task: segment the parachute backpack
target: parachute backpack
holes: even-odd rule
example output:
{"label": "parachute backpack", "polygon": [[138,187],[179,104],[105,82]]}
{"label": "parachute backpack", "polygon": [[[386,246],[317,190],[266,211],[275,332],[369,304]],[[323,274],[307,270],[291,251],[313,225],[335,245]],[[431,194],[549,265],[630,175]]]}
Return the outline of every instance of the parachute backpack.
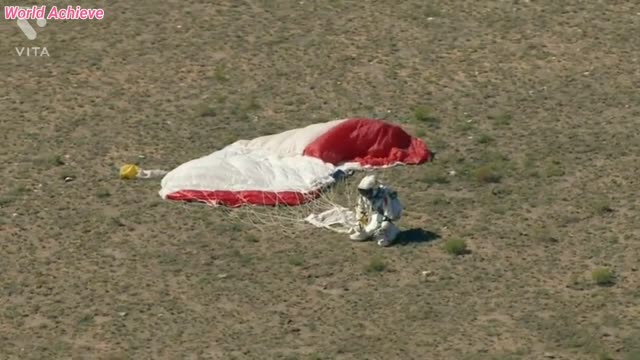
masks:
{"label": "parachute backpack", "polygon": [[396,221],[399,220],[402,215],[403,211],[403,207],[401,203],[398,198],[397,192],[392,190],[389,194],[390,203],[389,206],[389,212],[388,216],[392,221]]}

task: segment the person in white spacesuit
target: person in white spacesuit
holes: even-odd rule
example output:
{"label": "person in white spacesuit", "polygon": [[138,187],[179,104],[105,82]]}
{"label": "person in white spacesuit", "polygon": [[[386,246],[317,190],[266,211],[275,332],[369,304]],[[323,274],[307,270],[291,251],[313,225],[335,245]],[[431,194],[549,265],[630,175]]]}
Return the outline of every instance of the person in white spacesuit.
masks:
{"label": "person in white spacesuit", "polygon": [[397,192],[383,184],[379,183],[374,175],[368,175],[362,179],[358,186],[359,195],[356,210],[356,216],[359,222],[358,226],[354,228],[350,238],[356,241],[362,241],[372,239],[380,246],[390,246],[396,239],[401,230],[393,223],[401,217],[403,208],[398,198]]}

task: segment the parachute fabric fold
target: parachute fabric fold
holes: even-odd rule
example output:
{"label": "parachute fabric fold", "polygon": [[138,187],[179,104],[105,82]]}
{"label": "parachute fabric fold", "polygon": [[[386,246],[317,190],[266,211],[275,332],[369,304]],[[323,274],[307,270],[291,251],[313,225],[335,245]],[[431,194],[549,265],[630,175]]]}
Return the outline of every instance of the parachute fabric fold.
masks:
{"label": "parachute fabric fold", "polygon": [[362,166],[380,167],[398,163],[407,164],[419,164],[429,159],[429,152],[424,142],[411,136],[399,127],[382,121],[356,118],[340,123],[308,145],[304,151],[304,155],[320,158],[326,162],[334,164],[356,162]]}

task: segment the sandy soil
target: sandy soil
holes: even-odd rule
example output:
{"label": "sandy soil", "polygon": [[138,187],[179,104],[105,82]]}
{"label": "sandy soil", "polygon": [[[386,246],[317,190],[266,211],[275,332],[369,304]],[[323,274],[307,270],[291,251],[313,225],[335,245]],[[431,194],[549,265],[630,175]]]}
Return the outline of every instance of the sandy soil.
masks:
{"label": "sandy soil", "polygon": [[[443,1],[125,1],[81,2],[106,8],[103,22],[49,22],[30,42],[11,21],[0,21],[0,107],[1,171],[0,204],[0,359],[542,359],[640,359],[640,307],[638,183],[640,7],[630,1]],[[439,153],[437,163],[385,171],[382,178],[399,190],[408,210],[400,225],[409,231],[399,245],[384,250],[371,243],[355,244],[339,234],[313,229],[280,233],[256,227],[214,209],[161,201],[158,181],[125,182],[118,179],[118,166],[134,160],[144,167],[169,169],[235,141],[317,122],[356,116],[383,118],[399,123]],[[46,46],[50,57],[17,56],[15,46]],[[457,257],[444,251],[446,242],[463,239],[471,252]],[[593,271],[601,267],[613,272],[613,285],[594,284]]]}

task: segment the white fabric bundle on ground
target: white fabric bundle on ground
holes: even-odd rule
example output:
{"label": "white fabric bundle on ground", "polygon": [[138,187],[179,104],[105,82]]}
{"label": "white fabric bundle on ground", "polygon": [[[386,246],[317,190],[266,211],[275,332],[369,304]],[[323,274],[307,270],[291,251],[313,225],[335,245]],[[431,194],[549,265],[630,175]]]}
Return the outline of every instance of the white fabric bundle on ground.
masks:
{"label": "white fabric bundle on ground", "polygon": [[322,213],[309,215],[305,220],[316,227],[326,228],[339,233],[350,233],[352,228],[358,225],[358,222],[356,218],[355,212],[346,208],[337,206]]}

